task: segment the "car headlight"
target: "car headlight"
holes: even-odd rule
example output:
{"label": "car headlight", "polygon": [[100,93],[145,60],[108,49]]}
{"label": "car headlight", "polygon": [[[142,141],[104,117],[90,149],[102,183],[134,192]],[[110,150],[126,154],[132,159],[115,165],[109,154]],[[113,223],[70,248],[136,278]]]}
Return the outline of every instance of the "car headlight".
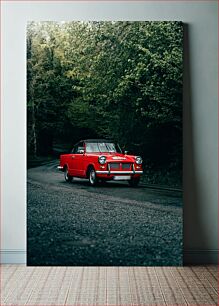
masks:
{"label": "car headlight", "polygon": [[99,163],[103,165],[104,164],[106,163],[106,157],[104,156],[100,156],[98,159]]}
{"label": "car headlight", "polygon": [[140,163],[141,165],[143,161],[141,157],[140,156],[136,156],[136,161],[135,159],[136,164],[140,165]]}

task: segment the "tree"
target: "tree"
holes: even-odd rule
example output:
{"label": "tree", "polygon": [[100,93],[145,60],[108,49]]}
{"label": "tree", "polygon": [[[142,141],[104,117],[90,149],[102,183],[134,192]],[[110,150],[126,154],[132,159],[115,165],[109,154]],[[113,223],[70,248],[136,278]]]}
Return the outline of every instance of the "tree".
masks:
{"label": "tree", "polygon": [[182,153],[182,40],[183,30],[181,22],[49,22],[29,23],[27,33],[27,80],[28,136],[28,152],[35,155],[52,153],[55,141],[66,139],[67,142],[79,140],[83,138],[100,137],[113,138],[132,151],[143,155],[149,165],[168,168],[181,169]]}

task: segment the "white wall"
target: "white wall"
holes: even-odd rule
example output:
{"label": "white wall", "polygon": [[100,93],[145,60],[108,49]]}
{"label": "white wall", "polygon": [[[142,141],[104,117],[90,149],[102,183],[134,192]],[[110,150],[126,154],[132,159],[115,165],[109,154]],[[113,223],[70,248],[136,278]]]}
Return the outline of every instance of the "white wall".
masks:
{"label": "white wall", "polygon": [[1,228],[1,246],[2,262],[25,262],[26,238],[26,99],[26,69],[25,34],[27,21],[69,20],[181,20],[189,26],[185,36],[185,79],[184,102],[184,199],[184,246],[187,251],[195,251],[199,257],[201,250],[212,251],[217,250],[218,217],[217,208],[217,82],[217,1],[159,1],[119,2],[111,1],[64,2],[4,1],[2,5],[2,54],[1,67],[2,71],[1,126],[2,135],[1,144],[2,158],[1,162],[2,188],[1,214],[2,221]]}

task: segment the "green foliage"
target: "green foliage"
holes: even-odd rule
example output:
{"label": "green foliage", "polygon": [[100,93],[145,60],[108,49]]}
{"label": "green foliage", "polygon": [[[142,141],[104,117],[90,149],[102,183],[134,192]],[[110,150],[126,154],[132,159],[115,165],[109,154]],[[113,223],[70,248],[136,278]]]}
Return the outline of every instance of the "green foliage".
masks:
{"label": "green foliage", "polygon": [[29,23],[27,30],[27,77],[28,151],[32,154],[46,154],[52,151],[54,141],[65,138],[70,142],[89,136],[114,138],[129,150],[143,155],[149,165],[156,168],[173,165],[177,169],[181,169],[182,151],[182,44],[183,29],[181,22],[118,22],[49,22]]}

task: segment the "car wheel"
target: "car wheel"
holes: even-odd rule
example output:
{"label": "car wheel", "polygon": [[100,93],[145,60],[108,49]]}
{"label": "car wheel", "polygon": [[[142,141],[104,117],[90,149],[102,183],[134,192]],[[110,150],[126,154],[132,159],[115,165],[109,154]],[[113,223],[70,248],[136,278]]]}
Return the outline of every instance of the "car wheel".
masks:
{"label": "car wheel", "polygon": [[129,185],[132,187],[137,187],[139,183],[140,179],[141,178],[130,178],[132,179],[128,181]]}
{"label": "car wheel", "polygon": [[89,181],[89,183],[91,186],[95,186],[97,184],[98,180],[96,176],[96,172],[92,167],[89,172],[89,177],[88,175]]}
{"label": "car wheel", "polygon": [[68,171],[68,167],[65,167],[64,170],[64,177],[67,182],[72,182],[73,178],[73,177],[69,175]]}

